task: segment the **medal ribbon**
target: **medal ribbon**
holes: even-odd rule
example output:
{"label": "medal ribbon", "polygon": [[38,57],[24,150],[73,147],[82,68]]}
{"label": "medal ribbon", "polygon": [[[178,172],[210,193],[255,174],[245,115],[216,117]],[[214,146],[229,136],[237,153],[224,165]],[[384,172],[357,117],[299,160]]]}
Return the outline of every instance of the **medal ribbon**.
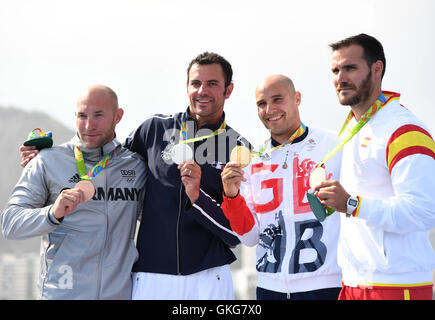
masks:
{"label": "medal ribbon", "polygon": [[291,135],[289,139],[282,144],[266,151],[265,150],[268,144],[268,141],[270,141],[270,138],[267,140],[263,148],[259,151],[250,151],[257,156],[260,156],[266,153],[270,153],[276,150],[285,146],[286,145],[291,143],[296,139],[304,134],[306,130],[306,126],[301,122],[301,124],[299,128]]}
{"label": "medal ribbon", "polygon": [[86,172],[85,164],[82,152],[78,146],[74,146],[74,153],[80,178],[83,180],[90,180],[94,178],[98,174],[106,167],[109,161],[113,154],[113,152],[107,155],[101,160],[87,173]]}
{"label": "medal ribbon", "polygon": [[226,130],[226,123],[224,120],[223,122],[219,128],[209,135],[198,137],[193,138],[191,139],[187,139],[187,112],[185,112],[183,116],[183,119],[181,125],[179,143],[185,144],[194,142],[202,140],[218,135]]}
{"label": "medal ribbon", "polygon": [[[328,160],[334,155],[349,141],[358,133],[361,129],[374,115],[391,101],[393,97],[390,97],[387,101],[383,93],[378,97],[378,98],[370,107],[364,114],[361,118],[353,128],[348,130],[346,136],[330,151],[328,153],[323,159],[316,167],[324,166],[324,163]],[[341,135],[351,120],[354,116],[353,112],[350,111],[336,139],[337,140]]]}

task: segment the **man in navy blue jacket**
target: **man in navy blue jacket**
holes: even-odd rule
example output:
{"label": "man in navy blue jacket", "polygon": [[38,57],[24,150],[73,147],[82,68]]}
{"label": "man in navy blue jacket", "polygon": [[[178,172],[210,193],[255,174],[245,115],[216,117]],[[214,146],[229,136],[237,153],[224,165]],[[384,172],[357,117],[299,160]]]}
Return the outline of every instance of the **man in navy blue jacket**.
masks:
{"label": "man in navy blue jacket", "polygon": [[234,299],[234,294],[229,264],[236,259],[230,248],[240,243],[221,209],[223,189],[220,174],[224,166],[229,160],[230,151],[236,144],[249,144],[225,123],[224,102],[229,98],[233,89],[231,65],[220,55],[206,52],[195,58],[188,67],[187,91],[190,103],[186,111],[167,116],[163,115],[155,115],[145,121],[126,139],[125,147],[144,156],[148,169],[148,173],[143,211],[137,241],[139,257],[133,268],[133,299]]}

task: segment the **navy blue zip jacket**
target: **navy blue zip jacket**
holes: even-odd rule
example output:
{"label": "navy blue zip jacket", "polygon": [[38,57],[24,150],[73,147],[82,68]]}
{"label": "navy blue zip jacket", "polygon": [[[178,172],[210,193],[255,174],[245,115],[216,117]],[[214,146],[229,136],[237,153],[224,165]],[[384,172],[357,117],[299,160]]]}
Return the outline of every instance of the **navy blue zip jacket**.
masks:
{"label": "navy blue zip jacket", "polygon": [[198,140],[187,144],[194,150],[194,159],[200,166],[202,170],[199,199],[192,205],[185,192],[177,165],[170,158],[170,149],[179,142],[182,119],[187,119],[187,139],[208,136],[222,125],[225,116],[224,113],[219,124],[202,126],[198,131],[195,120],[185,111],[172,116],[156,115],[146,120],[126,139],[125,146],[130,150],[138,153],[144,157],[148,171],[144,204],[137,240],[137,247],[140,257],[133,267],[133,272],[144,272],[187,275],[214,267],[232,263],[236,258],[229,247],[239,244],[239,240],[233,231],[221,208],[223,188],[220,174],[228,161],[231,150],[235,145],[244,144],[249,146],[248,142],[227,125],[225,132],[212,137]]}

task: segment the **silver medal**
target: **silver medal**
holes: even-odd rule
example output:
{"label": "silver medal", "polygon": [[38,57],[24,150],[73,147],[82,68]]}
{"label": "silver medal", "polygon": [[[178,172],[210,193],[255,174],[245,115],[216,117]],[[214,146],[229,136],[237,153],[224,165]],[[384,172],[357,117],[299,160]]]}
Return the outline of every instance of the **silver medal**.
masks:
{"label": "silver medal", "polygon": [[174,147],[170,150],[171,154],[171,158],[174,163],[179,164],[180,164],[190,159],[193,159],[193,151],[191,147],[186,144],[182,143],[177,144],[173,146]]}

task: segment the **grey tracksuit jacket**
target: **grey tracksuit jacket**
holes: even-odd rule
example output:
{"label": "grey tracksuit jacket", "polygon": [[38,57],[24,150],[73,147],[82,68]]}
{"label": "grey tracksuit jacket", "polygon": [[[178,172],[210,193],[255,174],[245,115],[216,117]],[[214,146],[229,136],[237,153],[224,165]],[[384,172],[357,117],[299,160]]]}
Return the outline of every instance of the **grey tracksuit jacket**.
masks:
{"label": "grey tracksuit jacket", "polygon": [[[7,239],[21,239],[38,236],[42,236],[41,251],[41,268],[39,280],[40,292],[39,299],[131,299],[131,269],[138,256],[134,241],[136,223],[142,207],[146,171],[143,159],[138,155],[126,149],[115,139],[100,148],[92,149],[85,148],[76,135],[71,141],[49,149],[43,149],[37,157],[29,162],[12,192],[6,208],[1,216],[2,232]],[[106,167],[92,181],[96,190],[93,199],[78,206],[75,211],[59,221],[50,212],[51,207],[63,189],[72,188],[80,180],[73,150],[73,145],[78,145],[83,151],[87,172],[105,155],[115,150],[114,154]]]}

